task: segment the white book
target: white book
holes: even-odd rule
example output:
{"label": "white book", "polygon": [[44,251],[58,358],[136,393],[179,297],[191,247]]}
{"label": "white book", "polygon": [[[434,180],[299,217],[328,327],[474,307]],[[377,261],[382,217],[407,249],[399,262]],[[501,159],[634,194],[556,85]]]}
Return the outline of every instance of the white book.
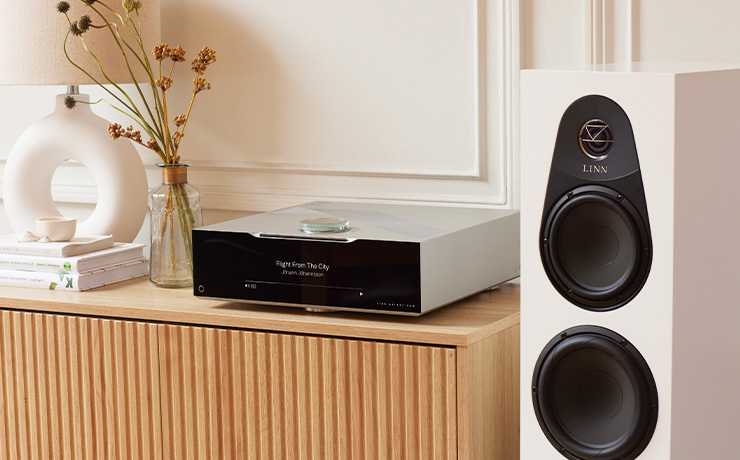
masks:
{"label": "white book", "polygon": [[69,257],[86,253],[111,247],[114,243],[112,235],[92,236],[76,236],[72,240],[64,242],[28,242],[20,243],[17,241],[19,234],[0,235],[0,253],[60,257]]}
{"label": "white book", "polygon": [[143,252],[144,244],[116,243],[110,248],[91,252],[77,256],[66,257],[40,256],[0,253],[0,269],[13,270],[27,270],[58,273],[76,273],[87,272],[95,269],[117,264],[127,261],[144,258]]}
{"label": "white book", "polygon": [[142,276],[147,275],[149,266],[147,259],[139,259],[83,273],[59,273],[0,269],[0,285],[38,288],[54,290],[60,290],[83,291]]}

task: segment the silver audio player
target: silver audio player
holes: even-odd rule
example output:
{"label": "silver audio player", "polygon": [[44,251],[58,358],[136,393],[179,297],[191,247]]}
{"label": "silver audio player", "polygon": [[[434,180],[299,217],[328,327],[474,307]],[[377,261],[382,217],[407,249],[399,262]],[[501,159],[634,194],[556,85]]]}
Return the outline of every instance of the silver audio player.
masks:
{"label": "silver audio player", "polygon": [[510,280],[519,276],[519,211],[508,210],[327,202],[313,202],[272,212],[263,213],[193,230],[194,258],[194,292],[196,296],[244,301],[263,304],[412,315],[419,315]]}

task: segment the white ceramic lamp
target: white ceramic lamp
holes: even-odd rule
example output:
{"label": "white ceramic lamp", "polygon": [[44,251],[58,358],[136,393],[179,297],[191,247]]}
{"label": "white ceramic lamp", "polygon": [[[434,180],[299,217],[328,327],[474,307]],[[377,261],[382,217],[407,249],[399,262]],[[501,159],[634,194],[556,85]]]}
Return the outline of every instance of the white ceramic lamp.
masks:
{"label": "white ceramic lamp", "polygon": [[[89,96],[77,94],[77,84],[108,83],[77,37],[69,36],[67,50],[72,60],[92,74],[91,78],[68,62],[63,49],[64,36],[69,27],[66,17],[55,9],[55,3],[44,0],[28,0],[7,4],[0,18],[0,61],[7,64],[0,66],[0,85],[68,85],[68,92],[58,96],[55,111],[29,127],[19,138],[8,157],[3,180],[3,197],[8,219],[16,232],[34,230],[36,218],[60,214],[53,202],[51,194],[51,181],[56,168],[67,160],[78,160],[90,170],[98,186],[98,203],[92,214],[78,225],[78,234],[94,235],[113,234],[115,241],[132,241],[139,232],[147,212],[147,181],[143,165],[135,147],[126,139],[112,140],[106,130],[110,122],[94,114],[89,105],[78,103],[74,109],[68,109],[63,102],[68,93],[77,100],[89,101]],[[124,63],[119,49],[106,30],[84,35],[86,44],[96,55],[109,78],[116,83],[149,82],[146,74],[133,65],[136,72],[132,77]],[[145,39],[144,49],[148,50],[160,41],[159,0],[148,0],[140,12],[142,35]],[[81,0],[70,0],[69,17],[74,18],[90,13],[90,8]],[[109,6],[126,15],[119,0],[111,0]],[[93,24],[101,20],[92,13]]]}

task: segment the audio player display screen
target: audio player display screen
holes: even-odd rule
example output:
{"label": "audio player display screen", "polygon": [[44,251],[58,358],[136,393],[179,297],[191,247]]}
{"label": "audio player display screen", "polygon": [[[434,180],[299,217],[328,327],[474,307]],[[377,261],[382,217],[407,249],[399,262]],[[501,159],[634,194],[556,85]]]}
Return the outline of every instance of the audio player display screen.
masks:
{"label": "audio player display screen", "polygon": [[193,234],[194,252],[194,283],[195,295],[199,296],[306,305],[397,311],[419,314],[421,305],[420,282],[420,251],[418,243],[373,240],[335,241],[296,238],[258,237],[246,233],[213,232],[195,230]]}

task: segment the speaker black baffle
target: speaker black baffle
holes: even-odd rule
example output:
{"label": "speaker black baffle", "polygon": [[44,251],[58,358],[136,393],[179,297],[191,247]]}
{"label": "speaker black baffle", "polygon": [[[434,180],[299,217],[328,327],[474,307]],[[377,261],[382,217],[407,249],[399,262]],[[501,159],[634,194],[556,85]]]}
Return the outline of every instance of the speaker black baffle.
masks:
{"label": "speaker black baffle", "polygon": [[540,253],[545,270],[554,287],[568,300],[575,305],[588,310],[605,311],[621,307],[636,296],[647,280],[652,260],[652,243],[644,189],[632,127],[626,112],[613,100],[599,95],[589,95],[576,100],[564,112],[558,130],[546,192],[540,235]]}

